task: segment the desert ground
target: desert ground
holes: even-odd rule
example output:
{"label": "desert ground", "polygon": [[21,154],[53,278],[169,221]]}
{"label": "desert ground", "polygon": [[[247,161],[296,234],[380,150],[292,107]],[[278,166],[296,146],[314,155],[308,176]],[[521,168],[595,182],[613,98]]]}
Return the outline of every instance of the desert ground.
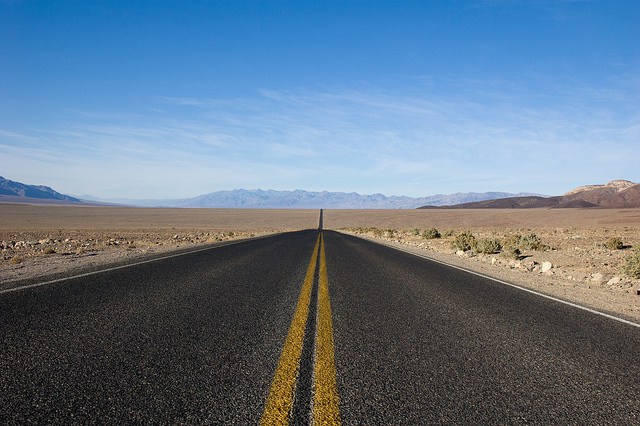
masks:
{"label": "desert ground", "polygon": [[[324,227],[377,240],[550,295],[632,320],[640,323],[640,281],[622,273],[625,262],[634,252],[632,247],[640,245],[640,209],[598,209],[444,210],[429,209],[425,210],[325,210]],[[105,265],[132,262],[174,251],[201,247],[227,241],[301,229],[317,228],[319,210],[151,209],[147,208],[27,205],[23,204],[0,204],[0,290],[25,279],[42,279],[73,271],[80,272]],[[485,254],[458,250],[452,246],[457,235],[466,230],[479,239],[506,239],[515,235],[535,235],[540,244],[535,248],[524,248],[518,256],[507,256],[503,253]],[[434,227],[442,234],[440,238],[428,239],[423,236],[424,231]],[[613,249],[606,246],[615,237],[622,241],[622,249]]]}

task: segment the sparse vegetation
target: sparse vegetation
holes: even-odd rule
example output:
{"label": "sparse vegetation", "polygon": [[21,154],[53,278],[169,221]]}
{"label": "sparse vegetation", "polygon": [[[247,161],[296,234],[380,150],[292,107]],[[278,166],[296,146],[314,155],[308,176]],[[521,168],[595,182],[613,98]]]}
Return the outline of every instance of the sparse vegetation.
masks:
{"label": "sparse vegetation", "polygon": [[54,254],[56,253],[55,249],[54,249],[51,247],[47,247],[47,248],[43,250],[43,252],[45,255]]}
{"label": "sparse vegetation", "polygon": [[498,239],[494,238],[484,238],[477,240],[474,248],[477,253],[490,254],[499,253],[502,249],[502,244]]}
{"label": "sparse vegetation", "polygon": [[517,247],[513,246],[509,246],[507,247],[503,247],[502,253],[505,257],[513,259],[517,259],[522,253],[521,252]]}
{"label": "sparse vegetation", "polygon": [[463,231],[456,236],[452,244],[454,249],[465,251],[471,250],[475,247],[476,243],[476,239],[474,235],[469,231]]}
{"label": "sparse vegetation", "polygon": [[640,246],[635,246],[634,253],[627,257],[626,262],[623,267],[623,272],[627,275],[633,278],[640,279]]}
{"label": "sparse vegetation", "polygon": [[451,237],[455,235],[455,231],[450,229],[447,229],[442,235],[444,238]]}
{"label": "sparse vegetation", "polygon": [[436,239],[441,237],[441,235],[437,228],[426,229],[422,234],[422,237],[426,239]]}
{"label": "sparse vegetation", "polygon": [[15,256],[11,258],[10,263],[15,264],[19,264],[23,262],[24,260],[25,259],[19,256]]}
{"label": "sparse vegetation", "polygon": [[520,255],[523,250],[544,250],[546,247],[535,233],[524,234],[526,235],[516,234],[512,234],[508,235],[503,239],[502,244],[504,250],[507,255],[512,255],[512,257],[516,257]]}
{"label": "sparse vegetation", "polygon": [[623,240],[619,237],[612,237],[605,243],[605,247],[611,250],[620,250],[624,248]]}
{"label": "sparse vegetation", "polygon": [[522,249],[535,250],[543,250],[546,248],[539,237],[534,233],[531,233],[520,236],[519,241],[518,248]]}
{"label": "sparse vegetation", "polygon": [[420,234],[420,229],[416,228],[414,228],[413,231],[412,230],[414,236],[419,236]]}

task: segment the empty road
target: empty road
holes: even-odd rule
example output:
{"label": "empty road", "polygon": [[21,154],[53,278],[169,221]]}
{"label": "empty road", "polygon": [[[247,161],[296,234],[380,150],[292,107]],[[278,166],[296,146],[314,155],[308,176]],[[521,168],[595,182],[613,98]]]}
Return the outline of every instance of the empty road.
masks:
{"label": "empty road", "polygon": [[640,424],[640,328],[635,327],[374,243],[330,231],[308,230],[238,243],[29,288],[0,292],[0,424],[170,423],[259,424],[291,423],[346,424]]}

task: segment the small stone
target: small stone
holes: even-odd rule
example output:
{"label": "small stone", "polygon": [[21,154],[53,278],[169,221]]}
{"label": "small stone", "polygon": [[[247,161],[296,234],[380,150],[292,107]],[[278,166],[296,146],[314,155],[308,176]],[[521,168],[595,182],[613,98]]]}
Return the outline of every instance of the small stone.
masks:
{"label": "small stone", "polygon": [[524,260],[521,263],[522,267],[528,271],[533,271],[535,267],[538,264],[532,259],[529,258]]}
{"label": "small stone", "polygon": [[497,258],[493,257],[491,259],[491,264],[493,265],[497,262]]}
{"label": "small stone", "polygon": [[613,276],[607,283],[609,285],[614,285],[619,284],[622,280],[622,278],[617,276]]}
{"label": "small stone", "polygon": [[601,283],[607,281],[602,273],[594,273],[593,275],[592,273],[591,280],[592,282]]}
{"label": "small stone", "polygon": [[541,273],[546,273],[550,271],[553,267],[552,263],[548,261],[546,261],[542,263],[541,270],[540,268]]}
{"label": "small stone", "polygon": [[457,250],[459,251],[456,251],[456,255],[460,257],[465,257],[465,251],[461,250]]}

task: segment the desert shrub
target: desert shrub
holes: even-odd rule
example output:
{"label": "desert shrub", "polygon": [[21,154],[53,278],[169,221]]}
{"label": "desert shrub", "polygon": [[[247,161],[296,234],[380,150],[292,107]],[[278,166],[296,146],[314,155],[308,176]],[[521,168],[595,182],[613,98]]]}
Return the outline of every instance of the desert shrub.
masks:
{"label": "desert shrub", "polygon": [[503,247],[502,254],[507,257],[512,259],[516,259],[521,255],[521,251],[517,247],[511,246],[507,246],[509,247]]}
{"label": "desert shrub", "polygon": [[397,232],[397,230],[393,229],[386,229],[384,232],[385,237],[389,238],[393,238]]}
{"label": "desert shrub", "polygon": [[455,231],[450,229],[448,230],[447,230],[441,235],[446,238],[448,237],[451,237],[455,235]]}
{"label": "desert shrub", "polygon": [[506,251],[515,253],[515,248],[520,252],[523,250],[544,250],[546,247],[537,235],[533,233],[523,235],[519,234],[511,234],[506,236],[502,241],[502,245],[505,250]]}
{"label": "desert shrub", "polygon": [[533,233],[521,235],[519,243],[518,248],[522,249],[537,250],[544,250],[545,246],[537,235]]}
{"label": "desert shrub", "polygon": [[623,240],[619,237],[612,237],[605,243],[605,247],[611,250],[620,250],[624,248]]}
{"label": "desert shrub", "polygon": [[507,257],[515,259],[521,255],[521,251],[519,247],[521,235],[519,234],[510,234],[503,238],[502,243],[503,249],[502,253]]}
{"label": "desert shrub", "polygon": [[485,238],[483,239],[478,239],[474,248],[478,253],[491,254],[500,252],[502,250],[502,246],[501,242],[497,239],[493,238]]}
{"label": "desert shrub", "polygon": [[623,267],[623,272],[627,275],[633,278],[640,279],[640,246],[636,246],[633,254],[627,257],[626,262]]}
{"label": "desert shrub", "polygon": [[466,251],[470,250],[474,248],[476,244],[476,239],[474,235],[469,231],[463,231],[456,236],[452,244],[453,248],[459,250]]}
{"label": "desert shrub", "polygon": [[375,227],[372,231],[375,237],[382,237],[383,233],[384,232],[380,229],[376,228]]}
{"label": "desert shrub", "polygon": [[420,230],[418,228],[414,228],[412,231],[413,235],[415,236],[419,236],[420,234]]}
{"label": "desert shrub", "polygon": [[435,228],[429,228],[431,229],[427,229],[423,232],[422,237],[426,239],[433,239],[440,238],[441,236],[440,232]]}

